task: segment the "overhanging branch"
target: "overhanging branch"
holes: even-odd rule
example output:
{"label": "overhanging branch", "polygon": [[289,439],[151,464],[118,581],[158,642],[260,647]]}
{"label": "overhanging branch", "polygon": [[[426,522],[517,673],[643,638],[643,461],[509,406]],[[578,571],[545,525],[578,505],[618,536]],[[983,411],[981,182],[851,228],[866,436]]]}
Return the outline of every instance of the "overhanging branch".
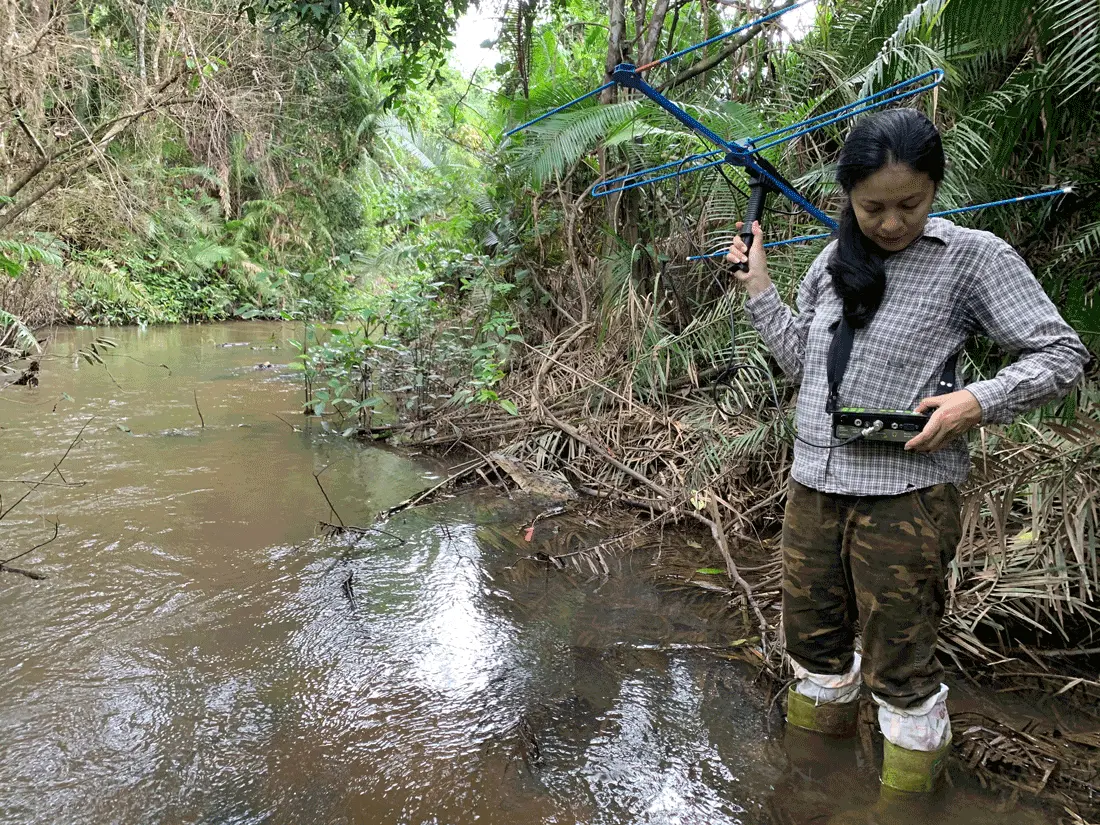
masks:
{"label": "overhanging branch", "polygon": [[[693,78],[708,71],[730,57],[760,33],[763,27],[758,25],[747,30],[738,38],[729,42],[718,52],[694,64],[663,83],[655,86],[658,91],[663,93],[675,88]],[[792,0],[774,9],[777,11],[797,5],[796,0]]]}

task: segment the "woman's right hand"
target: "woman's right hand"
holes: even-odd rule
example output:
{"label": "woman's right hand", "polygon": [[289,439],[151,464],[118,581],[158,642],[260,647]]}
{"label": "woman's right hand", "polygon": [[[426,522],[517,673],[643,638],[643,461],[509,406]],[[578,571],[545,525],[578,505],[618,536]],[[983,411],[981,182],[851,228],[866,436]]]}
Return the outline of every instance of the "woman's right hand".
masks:
{"label": "woman's right hand", "polygon": [[[750,298],[767,290],[772,284],[768,271],[762,230],[758,221],[752,225],[753,239],[751,249],[747,249],[744,241],[740,236],[736,237],[726,259],[729,263],[738,264],[748,261],[748,272],[743,272],[738,269],[734,271],[735,277],[745,288]],[[743,225],[743,222],[737,222],[736,226],[739,231]]]}

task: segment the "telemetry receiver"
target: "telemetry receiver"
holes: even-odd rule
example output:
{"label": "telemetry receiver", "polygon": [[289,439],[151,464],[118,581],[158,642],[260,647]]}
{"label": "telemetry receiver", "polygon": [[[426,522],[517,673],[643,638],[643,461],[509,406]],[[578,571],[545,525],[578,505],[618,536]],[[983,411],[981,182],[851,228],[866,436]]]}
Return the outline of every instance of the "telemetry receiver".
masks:
{"label": "telemetry receiver", "polygon": [[[881,409],[853,408],[842,408],[832,413],[833,433],[837,439],[848,440],[863,433],[863,440],[902,443],[906,442],[921,432],[929,419],[927,415],[908,411]],[[867,433],[868,428],[873,428],[871,432]]]}

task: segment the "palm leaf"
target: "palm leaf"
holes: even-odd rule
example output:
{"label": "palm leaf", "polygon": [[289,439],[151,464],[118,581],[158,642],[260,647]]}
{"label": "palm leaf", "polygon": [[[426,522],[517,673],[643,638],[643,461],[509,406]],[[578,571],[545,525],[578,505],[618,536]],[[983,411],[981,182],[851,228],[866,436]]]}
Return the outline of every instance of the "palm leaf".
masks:
{"label": "palm leaf", "polygon": [[526,142],[517,151],[517,166],[528,173],[534,183],[541,184],[557,175],[565,173],[567,169],[582,158],[609,134],[627,127],[643,106],[638,100],[603,106],[569,109],[530,128]]}
{"label": "palm leaf", "polygon": [[39,353],[41,349],[34,332],[17,316],[0,308],[0,342],[17,350],[33,353]]}

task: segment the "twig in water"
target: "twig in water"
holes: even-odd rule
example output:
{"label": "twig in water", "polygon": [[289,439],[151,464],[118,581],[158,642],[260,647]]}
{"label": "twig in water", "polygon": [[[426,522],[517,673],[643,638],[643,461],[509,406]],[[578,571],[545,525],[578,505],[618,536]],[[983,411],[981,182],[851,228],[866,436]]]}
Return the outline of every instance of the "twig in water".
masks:
{"label": "twig in water", "polygon": [[87,482],[50,482],[41,480],[27,479],[0,479],[0,483],[23,484],[29,485],[48,486],[72,488],[77,488],[85,486]]}
{"label": "twig in water", "polygon": [[323,496],[328,504],[333,515],[335,515],[339,523],[341,528],[347,528],[339,514],[335,509],[328,495],[320,481],[320,475],[324,473],[335,461],[323,467],[319,472],[313,474],[316,482]]}
{"label": "twig in water", "polygon": [[10,562],[15,561],[53,542],[58,537],[59,531],[59,522],[54,522],[54,534],[46,541],[38,544],[33,547],[6,560],[0,561],[0,572],[10,572],[19,574],[32,579],[41,580],[47,578],[44,574],[42,574],[20,568],[14,568],[8,566]]}
{"label": "twig in water", "polygon": [[320,524],[325,530],[333,534],[344,532],[348,532],[363,535],[368,535],[371,533],[380,533],[393,538],[401,544],[406,543],[405,539],[383,529],[375,527],[367,527],[367,528],[351,525],[335,525],[321,520]]}
{"label": "twig in water", "polygon": [[353,586],[354,584],[354,572],[349,572],[342,584],[342,589],[345,595],[354,608],[355,604],[356,604]]}
{"label": "twig in water", "polygon": [[54,533],[49,539],[25,551],[7,559],[0,561],[0,569],[11,562],[23,557],[53,542],[58,537],[59,531],[59,522],[54,522]]}
{"label": "twig in water", "polygon": [[205,429],[205,425],[203,415],[201,411],[197,397],[197,389],[193,390],[194,400],[195,407],[199,417],[200,421],[200,425],[201,429]]}
{"label": "twig in water", "polygon": [[300,429],[277,413],[272,413],[274,416],[291,428],[292,432],[299,432]]}
{"label": "twig in water", "polygon": [[35,491],[55,473],[60,474],[60,467],[80,438],[85,430],[95,418],[94,416],[85,422],[60,459],[56,462],[51,470],[37,482],[34,482],[29,490],[14,503],[4,510],[0,510],[0,520],[7,516],[10,512]]}
{"label": "twig in water", "polygon": [[145,366],[157,368],[164,368],[168,373],[169,378],[172,374],[171,368],[168,365],[163,363],[159,364],[153,364],[142,360],[130,355],[118,353],[112,354],[104,354],[108,357],[123,358],[134,361]]}

